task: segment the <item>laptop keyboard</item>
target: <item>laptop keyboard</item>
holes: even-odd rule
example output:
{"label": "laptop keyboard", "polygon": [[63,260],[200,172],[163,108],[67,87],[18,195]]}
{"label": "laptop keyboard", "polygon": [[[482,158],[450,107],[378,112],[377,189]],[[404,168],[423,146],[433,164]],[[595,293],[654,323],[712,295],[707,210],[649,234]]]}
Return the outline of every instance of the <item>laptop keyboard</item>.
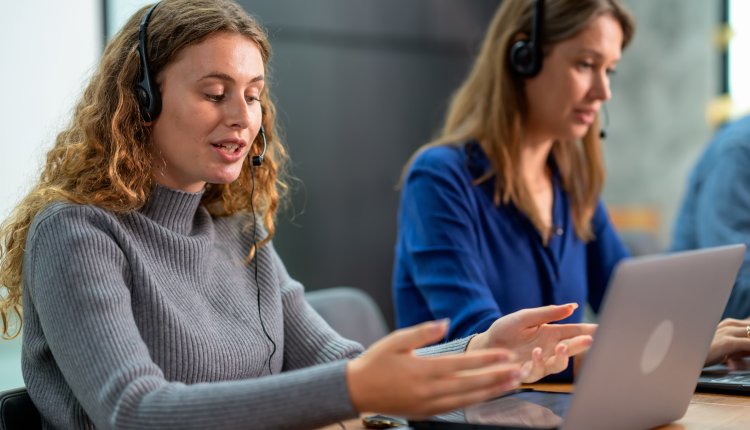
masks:
{"label": "laptop keyboard", "polygon": [[750,385],[750,372],[735,372],[720,376],[710,376],[704,377],[704,380],[707,380],[713,383],[738,384],[739,385]]}

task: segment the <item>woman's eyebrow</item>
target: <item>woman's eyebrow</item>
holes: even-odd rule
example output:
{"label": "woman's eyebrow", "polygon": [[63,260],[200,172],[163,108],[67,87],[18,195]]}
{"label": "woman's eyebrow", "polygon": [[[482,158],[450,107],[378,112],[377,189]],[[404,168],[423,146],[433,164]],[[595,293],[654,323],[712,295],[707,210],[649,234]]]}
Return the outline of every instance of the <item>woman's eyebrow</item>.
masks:
{"label": "woman's eyebrow", "polygon": [[[198,79],[198,81],[212,78],[230,82],[236,82],[234,78],[229,75],[225,73],[217,72],[211,72]],[[264,75],[258,75],[248,81],[248,83],[254,83],[264,81]]]}

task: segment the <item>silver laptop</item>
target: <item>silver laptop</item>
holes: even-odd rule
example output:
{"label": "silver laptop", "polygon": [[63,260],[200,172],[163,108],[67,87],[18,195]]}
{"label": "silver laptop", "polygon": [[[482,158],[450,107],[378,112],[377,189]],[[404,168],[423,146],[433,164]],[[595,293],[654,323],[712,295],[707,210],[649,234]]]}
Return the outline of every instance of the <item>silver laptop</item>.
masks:
{"label": "silver laptop", "polygon": [[431,428],[462,429],[554,428],[571,429],[647,429],[677,420],[683,416],[689,404],[716,328],[727,302],[746,249],[745,245],[733,245],[693,251],[628,259],[620,263],[614,271],[600,316],[599,327],[575,385],[575,394],[545,393],[523,391],[425,421],[409,421],[415,430]]}

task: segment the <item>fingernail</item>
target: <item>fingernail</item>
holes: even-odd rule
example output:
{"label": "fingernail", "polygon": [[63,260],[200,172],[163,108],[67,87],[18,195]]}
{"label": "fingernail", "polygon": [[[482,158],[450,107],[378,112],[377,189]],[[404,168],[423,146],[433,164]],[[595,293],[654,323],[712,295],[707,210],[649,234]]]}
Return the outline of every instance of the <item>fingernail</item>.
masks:
{"label": "fingernail", "polygon": [[578,303],[572,302],[574,303],[569,303],[568,305],[572,307],[574,310],[578,308],[579,307]]}
{"label": "fingernail", "polygon": [[509,390],[518,387],[522,383],[522,379],[525,378],[524,373],[519,370],[514,370],[509,374],[509,378],[503,385],[503,389]]}
{"label": "fingernail", "polygon": [[435,331],[439,331],[443,329],[447,326],[449,325],[450,319],[448,318],[444,318],[442,319],[433,321],[433,328]]}
{"label": "fingernail", "polygon": [[526,367],[524,367],[518,372],[519,374],[518,379],[521,380],[522,380],[528,377],[530,373],[530,368]]}
{"label": "fingernail", "polygon": [[436,325],[441,326],[448,325],[450,321],[450,318],[444,318],[435,321]]}

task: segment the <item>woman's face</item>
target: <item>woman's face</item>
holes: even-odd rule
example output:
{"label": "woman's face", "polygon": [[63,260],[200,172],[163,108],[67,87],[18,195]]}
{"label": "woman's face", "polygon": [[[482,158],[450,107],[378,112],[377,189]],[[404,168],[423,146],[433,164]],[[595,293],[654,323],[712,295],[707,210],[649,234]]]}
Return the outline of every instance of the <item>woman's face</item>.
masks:
{"label": "woman's face", "polygon": [[206,183],[226,184],[238,179],[244,161],[261,126],[261,109],[259,98],[264,86],[264,64],[257,44],[241,34],[219,33],[198,44],[187,47],[161,73],[159,78],[163,105],[161,114],[152,124],[152,143],[154,147],[154,178],[161,185],[189,192],[201,191]]}
{"label": "woman's face", "polygon": [[606,14],[593,18],[588,25],[574,37],[555,44],[544,57],[542,69],[538,75],[525,81],[525,93],[528,104],[528,116],[525,124],[528,134],[538,141],[555,140],[574,140],[582,138],[595,120],[603,102],[611,99],[610,76],[620,59],[623,36],[622,28],[613,16]]}

